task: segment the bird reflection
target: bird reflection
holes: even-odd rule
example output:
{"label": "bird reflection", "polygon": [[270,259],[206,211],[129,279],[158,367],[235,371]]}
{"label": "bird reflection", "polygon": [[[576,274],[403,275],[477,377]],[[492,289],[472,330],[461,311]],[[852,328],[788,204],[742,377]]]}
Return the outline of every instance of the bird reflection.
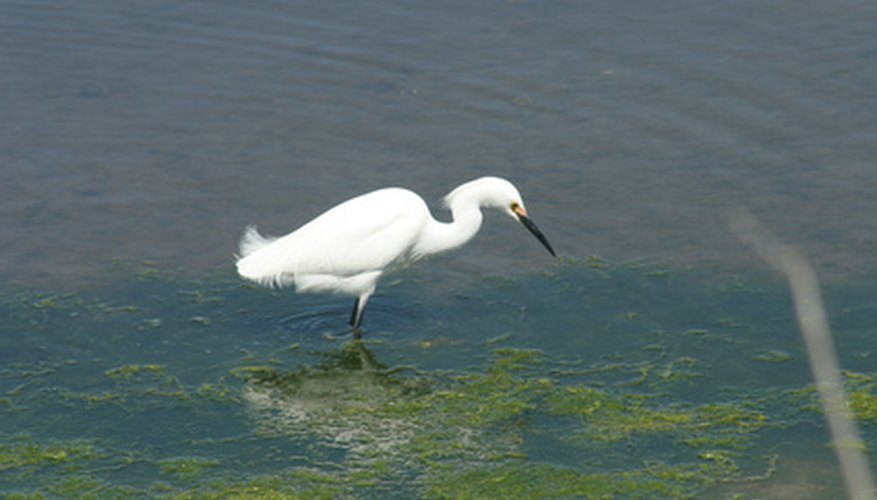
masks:
{"label": "bird reflection", "polygon": [[344,343],[340,349],[319,353],[321,360],[313,366],[308,366],[294,370],[284,370],[273,367],[248,367],[237,370],[251,386],[290,395],[295,394],[318,383],[324,392],[336,383],[340,383],[351,377],[358,379],[369,378],[381,378],[386,376],[387,365],[378,361],[373,353],[359,337],[354,337],[351,341]]}
{"label": "bird reflection", "polygon": [[355,437],[365,431],[368,424],[364,422],[375,409],[393,405],[403,393],[411,394],[410,381],[405,381],[377,359],[361,340],[353,339],[335,350],[320,354],[321,359],[314,365],[291,370],[268,366],[245,368],[237,370],[246,382],[242,394],[261,432],[315,436],[333,441],[359,439]]}

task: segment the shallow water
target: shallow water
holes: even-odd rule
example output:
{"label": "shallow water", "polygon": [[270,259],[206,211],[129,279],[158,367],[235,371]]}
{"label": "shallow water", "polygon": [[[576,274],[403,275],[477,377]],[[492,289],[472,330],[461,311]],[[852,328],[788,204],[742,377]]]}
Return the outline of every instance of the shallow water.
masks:
{"label": "shallow water", "polygon": [[[0,5],[0,246],[2,333],[0,341],[0,481],[3,491],[55,495],[212,495],[270,492],[356,497],[411,496],[703,495],[834,498],[840,488],[783,283],[730,234],[724,219],[729,208],[747,207],[784,239],[801,247],[819,269],[841,360],[868,443],[874,443],[873,335],[877,189],[875,4],[864,2],[699,2],[406,3],[57,2],[28,1]],[[488,214],[481,234],[464,249],[386,278],[365,314],[365,345],[352,343],[345,324],[352,300],[259,289],[232,277],[232,256],[244,225],[256,223],[269,234],[290,231],[337,201],[383,185],[402,185],[423,194],[441,218],[439,199],[458,183],[486,173],[506,176],[520,187],[530,212],[563,258],[554,262],[535,241],[499,214]]]}
{"label": "shallow water", "polygon": [[[0,338],[0,409],[4,423],[0,438],[0,477],[5,493],[70,495],[169,495],[296,494],[340,497],[578,496],[621,495],[671,497],[711,494],[786,497],[805,490],[810,498],[834,498],[842,492],[784,286],[752,275],[715,283],[694,272],[672,271],[642,262],[619,264],[594,260],[561,262],[534,276],[493,280],[441,297],[415,269],[400,274],[395,285],[378,294],[364,331],[364,343],[353,342],[345,324],[348,301],[322,296],[300,298],[243,284],[227,273],[189,281],[151,268],[118,270],[112,283],[68,294],[23,289],[5,294],[0,302],[5,319]],[[848,388],[867,443],[873,442],[877,417],[877,381],[872,362],[874,285],[852,289],[826,289]]]}

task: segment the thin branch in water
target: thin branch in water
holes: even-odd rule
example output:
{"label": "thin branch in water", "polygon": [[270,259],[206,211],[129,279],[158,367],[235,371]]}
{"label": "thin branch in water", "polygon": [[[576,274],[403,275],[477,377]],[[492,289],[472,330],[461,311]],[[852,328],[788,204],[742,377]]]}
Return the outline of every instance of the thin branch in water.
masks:
{"label": "thin branch in water", "polygon": [[864,445],[859,436],[858,427],[849,410],[849,406],[841,381],[839,365],[822,299],[817,276],[815,270],[797,248],[784,243],[757,221],[748,211],[741,209],[730,214],[729,221],[730,226],[740,240],[749,245],[761,259],[786,277],[789,283],[797,319],[804,341],[810,367],[818,391],[820,402],[830,433],[849,497],[856,500],[875,499],[875,487]]}

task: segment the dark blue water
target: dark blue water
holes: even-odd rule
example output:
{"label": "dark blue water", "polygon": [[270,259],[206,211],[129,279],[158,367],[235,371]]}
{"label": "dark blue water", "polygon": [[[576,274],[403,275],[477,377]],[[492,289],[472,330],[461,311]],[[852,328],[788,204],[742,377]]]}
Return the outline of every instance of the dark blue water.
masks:
{"label": "dark blue water", "polygon": [[[826,274],[850,276],[874,266],[875,83],[874,6],[868,2],[806,3],[591,2],[445,3],[426,7],[393,3],[188,2],[94,3],[5,2],[3,7],[0,53],[3,123],[0,145],[2,241],[1,276],[25,282],[75,282],[105,269],[112,259],[152,261],[190,271],[227,267],[242,227],[253,222],[273,233],[288,232],[337,201],[383,185],[403,185],[423,194],[439,210],[438,200],[458,183],[489,172],[506,176],[519,186],[533,216],[564,255],[659,259],[675,264],[752,265],[723,223],[724,210],[743,204],[814,257]],[[457,276],[542,268],[537,245],[527,245],[510,225],[489,221],[484,235],[444,266]]]}
{"label": "dark blue water", "polygon": [[[857,387],[871,392],[877,197],[877,92],[877,7],[870,2],[511,2],[430,4],[274,2],[37,2],[5,2],[0,8],[0,294],[4,316],[0,350],[0,482],[12,485],[3,492],[181,494],[260,485],[272,491],[327,494],[456,496],[445,486],[470,483],[465,466],[440,473],[448,463],[474,463],[484,477],[515,477],[489,464],[545,464],[580,474],[629,472],[641,488],[649,466],[713,467],[705,486],[677,480],[675,494],[697,494],[721,484],[716,469],[731,457],[740,472],[726,476],[732,493],[797,498],[802,490],[830,499],[840,488],[819,415],[807,406],[809,375],[784,285],[735,238],[724,221],[729,210],[743,206],[810,257],[827,287],[824,292],[844,369],[864,376]],[[420,192],[443,219],[439,199],[457,184],[486,173],[506,176],[520,188],[531,214],[563,258],[555,263],[536,242],[502,216],[488,214],[480,235],[464,249],[385,279],[365,314],[367,356],[349,345],[348,298],[304,297],[242,285],[232,272],[233,254],[244,225],[255,223],[268,233],[285,234],[342,199],[379,187],[398,184]],[[565,390],[598,388],[672,421],[671,410],[704,416],[712,405],[729,405],[764,413],[772,425],[746,427],[745,439],[718,425],[696,445],[684,437],[696,423],[604,441],[597,437],[622,432],[558,409]],[[523,362],[506,380],[506,349],[534,350],[545,358]],[[483,415],[517,405],[528,410],[495,420],[459,423],[457,413]],[[373,380],[347,365],[371,357],[392,376]],[[459,453],[433,464],[437,435]],[[393,401],[412,405],[404,418],[389,417]],[[872,422],[863,410],[866,438],[873,440]],[[552,485],[553,469],[531,483]],[[375,419],[332,419],[362,412]],[[362,491],[344,486],[360,478]]]}

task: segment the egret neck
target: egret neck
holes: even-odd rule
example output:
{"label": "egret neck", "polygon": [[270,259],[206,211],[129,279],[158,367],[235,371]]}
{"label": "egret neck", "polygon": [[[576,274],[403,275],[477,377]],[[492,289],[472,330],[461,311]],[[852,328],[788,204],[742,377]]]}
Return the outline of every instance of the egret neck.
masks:
{"label": "egret neck", "polygon": [[448,223],[430,219],[422,230],[412,252],[415,258],[419,258],[430,255],[453,250],[463,245],[473,238],[479,230],[483,219],[479,204],[466,198],[455,198],[449,204],[453,220]]}

